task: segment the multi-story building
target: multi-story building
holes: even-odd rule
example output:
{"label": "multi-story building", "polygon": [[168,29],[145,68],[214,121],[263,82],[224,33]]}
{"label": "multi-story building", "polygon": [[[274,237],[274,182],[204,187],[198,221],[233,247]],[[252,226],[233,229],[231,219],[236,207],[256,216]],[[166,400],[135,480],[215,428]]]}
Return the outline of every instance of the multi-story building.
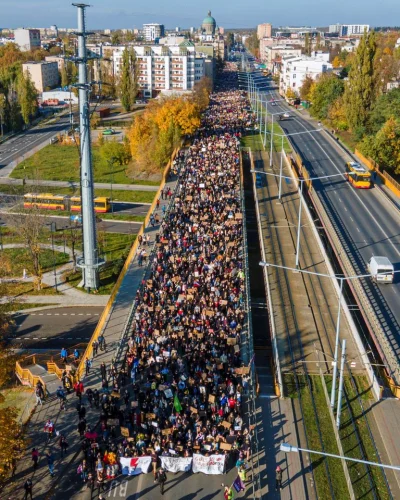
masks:
{"label": "multi-story building", "polygon": [[281,62],[283,57],[292,56],[301,56],[301,47],[290,45],[273,45],[265,47],[265,52],[261,58],[265,63],[268,69],[273,73],[279,71]]}
{"label": "multi-story building", "polygon": [[41,44],[40,29],[31,29],[19,28],[14,30],[14,38],[15,42],[19,47],[23,51],[30,51],[36,48],[40,48]]}
{"label": "multi-story building", "polygon": [[339,32],[339,36],[343,37],[350,36],[359,36],[364,34],[364,32],[369,32],[370,26],[368,25],[356,24],[358,25],[342,25]]}
{"label": "multi-story building", "polygon": [[[143,97],[154,97],[161,93],[172,93],[189,91],[193,90],[195,83],[205,76],[205,57],[201,57],[196,53],[194,44],[188,40],[176,46],[158,45],[152,45],[132,46],[137,58],[139,88]],[[113,52],[113,60],[114,74],[118,77],[122,68],[122,58],[125,47],[118,47]]]}
{"label": "multi-story building", "polygon": [[52,62],[42,61],[40,62],[27,62],[22,65],[23,73],[29,73],[31,79],[34,84],[37,91],[41,93],[47,88],[53,88],[58,85],[59,81],[59,77],[58,66],[57,62]]}
{"label": "multi-story building", "polygon": [[270,38],[272,35],[272,25],[269,23],[265,23],[263,24],[259,24],[257,27],[257,36],[260,41],[263,38]]}
{"label": "multi-story building", "polygon": [[163,24],[153,23],[148,23],[150,24],[145,24],[143,25],[143,29],[144,39],[147,41],[154,41],[164,36],[165,34],[165,29]]}
{"label": "multi-story building", "polygon": [[58,69],[61,72],[63,69],[65,65],[65,61],[64,57],[54,56],[46,56],[45,59],[45,61],[49,62],[53,62],[57,63]]}
{"label": "multi-story building", "polygon": [[324,73],[332,72],[333,67],[329,62],[329,53],[318,53],[314,56],[290,56],[282,58],[282,65],[280,79],[280,92],[282,95],[286,94],[289,89],[293,90],[299,96],[299,91],[306,77],[310,77],[315,80],[316,80]]}
{"label": "multi-story building", "polygon": [[364,32],[369,32],[371,26],[363,24],[356,24],[352,25],[348,24],[337,24],[329,25],[329,33],[338,33],[339,37],[355,36],[359,36],[364,34]]}

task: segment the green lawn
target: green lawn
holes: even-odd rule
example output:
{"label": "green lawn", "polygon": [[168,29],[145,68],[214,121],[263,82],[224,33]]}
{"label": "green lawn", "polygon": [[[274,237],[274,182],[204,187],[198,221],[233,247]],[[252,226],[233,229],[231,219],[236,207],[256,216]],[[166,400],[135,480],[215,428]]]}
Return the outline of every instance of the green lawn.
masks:
{"label": "green lawn", "polygon": [[[137,236],[133,235],[114,233],[108,233],[98,232],[99,254],[105,257],[106,261],[106,265],[100,270],[100,285],[98,293],[107,295],[110,294],[124,264],[130,249]],[[64,275],[73,286],[77,286],[81,280],[81,273],[78,269],[77,273],[69,272]],[[81,249],[81,243],[76,248]]]}
{"label": "green lawn", "polygon": [[18,386],[14,388],[1,390],[0,393],[4,397],[4,401],[0,402],[0,408],[14,407],[18,410],[18,414],[22,413],[28,401],[31,397],[34,392],[32,388]]}
{"label": "green lawn", "polygon": [[[344,453],[347,456],[358,459],[363,459],[368,461],[377,462],[378,458],[370,435],[365,417],[363,415],[363,410],[357,398],[357,392],[361,395],[362,400],[373,399],[366,377],[355,377],[355,389],[348,377],[345,378],[345,392],[349,402],[349,407],[346,403],[345,397],[343,399],[340,435]],[[348,467],[356,498],[372,498],[371,486],[367,473],[366,475],[367,468],[361,464],[348,462]],[[389,499],[390,497],[387,490],[382,471],[379,467],[370,467],[373,483],[377,493],[377,497],[381,499]],[[326,377],[328,392],[331,388],[331,377]],[[362,449],[365,452],[363,457]]]}
{"label": "green lawn", "polygon": [[[47,146],[19,164],[13,171],[10,176],[14,178],[23,178],[43,180],[66,181],[79,181],[79,153],[77,147],[72,145],[65,145],[55,144]],[[99,146],[92,145],[93,157],[94,178],[95,182],[110,182],[113,175],[113,183],[118,184],[143,184],[158,185],[159,183],[152,181],[134,181],[126,175],[127,166],[115,166],[112,170],[107,162],[102,158],[99,151]]]}
{"label": "green lawn", "polygon": [[[3,283],[2,286],[2,294],[11,297],[18,297],[22,295],[36,296],[49,295],[63,295],[59,292],[56,292],[55,288],[51,286],[43,285],[42,286],[41,290],[36,290],[34,287],[32,282],[26,281],[28,282]],[[12,308],[14,311],[15,307]]]}
{"label": "green lawn", "polygon": [[[2,255],[7,257],[11,265],[9,269],[2,269],[2,277],[15,277],[19,278],[22,277],[23,269],[27,270],[28,274],[32,274],[33,271],[32,262],[28,249],[24,248],[5,248],[2,253]],[[40,255],[39,260],[42,267],[42,271],[45,272],[53,269],[53,253],[51,249],[42,249]],[[54,251],[55,266],[59,266],[65,264],[69,261],[69,256],[70,255]]]}

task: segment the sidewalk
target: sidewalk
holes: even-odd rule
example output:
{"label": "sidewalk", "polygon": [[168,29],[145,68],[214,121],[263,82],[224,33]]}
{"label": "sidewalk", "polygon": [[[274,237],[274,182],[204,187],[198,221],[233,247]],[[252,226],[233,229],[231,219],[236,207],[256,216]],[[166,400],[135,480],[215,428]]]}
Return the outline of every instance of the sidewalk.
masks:
{"label": "sidewalk", "polygon": [[[27,428],[27,437],[30,442],[29,448],[18,464],[14,482],[9,481],[2,493],[2,498],[23,499],[23,485],[27,477],[31,476],[33,481],[33,493],[35,500],[41,500],[53,498],[61,499],[70,499],[80,488],[81,480],[76,471],[79,462],[80,448],[80,439],[77,429],[78,420],[75,408],[77,401],[75,394],[68,395],[67,411],[59,411],[58,402],[53,398],[46,400],[42,407],[37,408]],[[139,267],[135,255],[124,278],[106,322],[103,331],[107,347],[106,352],[99,352],[93,363],[90,373],[83,380],[85,390],[89,387],[101,389],[101,377],[99,367],[103,361],[109,367],[111,360],[115,357],[117,348],[123,335],[136,291],[142,280],[146,267]],[[55,438],[49,446],[57,460],[55,462],[55,477],[51,478],[48,472],[44,453],[46,449],[43,427],[48,418],[53,419],[57,431],[65,435],[69,444],[67,456],[64,460],[59,459],[59,449]],[[89,408],[85,396],[81,399],[85,404],[87,411],[86,416],[87,424],[94,428],[99,422],[99,410]],[[42,456],[39,462],[38,470],[32,475],[33,471],[30,452],[33,447],[38,447]],[[149,249],[153,246],[160,226],[153,227],[148,226],[145,231],[151,238]],[[177,179],[171,175],[172,179],[165,185],[173,190]],[[163,205],[168,205],[170,201],[162,200],[158,211],[161,217],[161,210]]]}

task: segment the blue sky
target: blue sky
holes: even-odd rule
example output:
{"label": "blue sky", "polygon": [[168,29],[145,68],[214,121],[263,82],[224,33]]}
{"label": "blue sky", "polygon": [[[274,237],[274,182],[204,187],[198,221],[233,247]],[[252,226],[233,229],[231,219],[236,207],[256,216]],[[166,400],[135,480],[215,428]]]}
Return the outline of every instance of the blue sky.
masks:
{"label": "blue sky", "polygon": [[[130,0],[90,0],[91,7],[88,11],[88,28],[140,28],[144,22],[160,22],[171,28],[176,26],[185,27],[193,26],[198,27],[210,8],[219,26],[230,28],[251,27],[263,22],[271,22],[274,26],[285,25],[301,25],[324,26],[338,22],[346,24],[351,23],[369,24],[373,26],[390,25],[394,23],[400,24],[400,0],[286,0],[279,2],[268,2],[264,0],[218,0],[213,3],[194,0],[151,0],[147,2],[134,2]],[[55,23],[60,27],[74,27],[76,23],[76,10],[71,4],[73,0],[0,0],[0,27],[9,27],[28,26],[45,27]]]}

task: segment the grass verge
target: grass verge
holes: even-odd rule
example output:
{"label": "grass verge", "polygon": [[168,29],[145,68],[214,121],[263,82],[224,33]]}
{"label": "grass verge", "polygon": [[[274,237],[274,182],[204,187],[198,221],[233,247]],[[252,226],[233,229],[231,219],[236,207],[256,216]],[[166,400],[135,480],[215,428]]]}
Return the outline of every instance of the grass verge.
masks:
{"label": "grass verge", "polygon": [[[11,277],[22,277],[23,271],[25,268],[31,275],[33,270],[32,267],[30,254],[27,248],[5,248],[1,254],[8,259],[11,267],[3,267],[1,275],[2,278]],[[54,251],[54,260],[53,262],[53,253],[51,249],[42,249],[39,258],[43,273],[53,269],[54,262],[56,267],[63,265],[69,262],[69,254]]]}
{"label": "grass verge", "polygon": [[[78,148],[74,145],[67,145],[55,144],[47,146],[16,166],[10,176],[13,178],[26,178],[59,181],[79,181],[80,170],[79,172],[80,162]],[[92,149],[93,153],[92,161],[93,159],[94,178],[95,182],[110,182],[112,176],[114,184],[140,184],[159,185],[154,181],[135,181],[128,177],[126,173],[128,166],[124,165],[120,166],[115,166],[111,169],[108,163],[101,155],[99,146],[93,145]]]}
{"label": "grass verge", "polygon": [[[378,461],[373,442],[369,433],[367,423],[363,415],[363,411],[356,394],[361,394],[362,399],[373,399],[368,387],[368,383],[365,377],[360,376],[355,378],[355,388],[348,377],[345,378],[345,392],[347,396],[348,406],[344,397],[343,401],[341,419],[341,427],[339,432],[345,456],[374,462]],[[375,489],[376,495],[379,499],[390,499],[387,489],[382,470],[378,467],[368,467],[362,464],[348,462],[348,467],[356,498],[366,498],[373,497],[373,489]],[[326,377],[328,392],[331,388],[331,377]],[[370,476],[366,473],[369,469]]]}
{"label": "grass verge", "polygon": [[[136,238],[136,235],[131,235],[115,233],[101,233],[98,235],[99,243],[99,254],[106,256],[106,265],[100,271],[100,285],[98,291],[99,294],[104,295],[110,294],[119,275],[132,245]],[[82,279],[81,271],[79,270],[76,272],[67,272],[64,276],[66,280],[76,288]]]}
{"label": "grass verge", "polygon": [[14,387],[16,388],[6,389],[0,391],[5,400],[0,403],[0,408],[13,407],[17,409],[19,414],[21,414],[25,407],[28,401],[31,397],[33,393],[33,389],[25,387]]}
{"label": "grass verge", "polygon": [[[41,290],[36,290],[34,287],[32,282],[16,282],[12,283],[2,283],[2,291],[3,295],[10,297],[16,297],[23,295],[35,296],[50,295],[63,295],[59,292],[56,292],[55,288],[51,286],[43,285],[42,286]],[[13,309],[16,307],[13,305]]]}
{"label": "grass verge", "polygon": [[39,303],[28,303],[20,302],[22,303],[17,303],[13,308],[15,313],[16,312],[22,311],[24,310],[38,308],[52,306],[56,306],[60,304],[52,303],[45,303],[47,304]]}

